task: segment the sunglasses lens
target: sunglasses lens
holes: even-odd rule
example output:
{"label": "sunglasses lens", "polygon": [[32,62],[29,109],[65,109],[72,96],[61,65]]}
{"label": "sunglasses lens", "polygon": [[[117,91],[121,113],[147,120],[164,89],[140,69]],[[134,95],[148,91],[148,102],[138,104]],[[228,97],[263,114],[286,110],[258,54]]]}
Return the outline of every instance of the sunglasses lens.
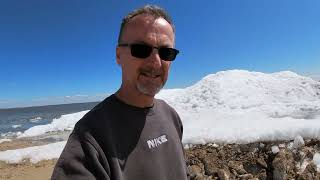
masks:
{"label": "sunglasses lens", "polygon": [[[143,59],[149,57],[153,50],[153,47],[148,45],[142,44],[133,44],[129,45],[131,49],[131,55],[137,58],[141,58]],[[161,47],[162,48],[158,48],[157,47],[160,58],[165,61],[173,61],[176,57],[176,56],[179,52],[179,51],[173,48]],[[127,45],[121,45],[124,46],[129,46]]]}
{"label": "sunglasses lens", "polygon": [[147,58],[151,53],[153,49],[153,48],[147,45],[139,44],[132,44],[131,47],[131,55],[138,58]]}
{"label": "sunglasses lens", "polygon": [[162,60],[169,61],[173,61],[176,57],[176,56],[179,52],[178,50],[171,48],[160,48],[159,51],[159,55]]}

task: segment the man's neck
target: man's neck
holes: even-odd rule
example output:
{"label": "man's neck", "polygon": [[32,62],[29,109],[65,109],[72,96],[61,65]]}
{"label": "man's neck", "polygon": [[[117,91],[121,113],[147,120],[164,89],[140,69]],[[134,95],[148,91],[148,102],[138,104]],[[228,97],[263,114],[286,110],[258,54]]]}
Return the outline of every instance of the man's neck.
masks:
{"label": "man's neck", "polygon": [[154,97],[145,95],[141,93],[137,94],[133,94],[133,92],[127,92],[122,88],[120,88],[115,94],[117,98],[118,98],[122,101],[129,105],[142,108],[151,107],[153,106]]}

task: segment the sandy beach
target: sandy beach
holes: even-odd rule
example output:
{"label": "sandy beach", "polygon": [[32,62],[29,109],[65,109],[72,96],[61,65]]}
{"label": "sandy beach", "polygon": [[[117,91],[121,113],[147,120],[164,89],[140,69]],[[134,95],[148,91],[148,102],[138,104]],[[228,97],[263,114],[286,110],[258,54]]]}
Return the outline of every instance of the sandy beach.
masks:
{"label": "sandy beach", "polygon": [[[13,164],[8,164],[2,161],[0,161],[0,180],[43,180],[50,179],[54,166],[57,160],[55,159],[53,160],[49,160],[41,161],[35,164],[31,163],[27,160],[21,163]],[[0,151],[2,151],[23,148],[38,145],[42,145],[43,143],[36,142],[38,143],[36,143],[27,139],[20,139],[18,140],[14,140],[10,142],[4,142],[0,144]]]}
{"label": "sandy beach", "polygon": [[42,161],[36,164],[32,164],[28,162],[19,164],[8,164],[1,162],[0,163],[0,172],[1,170],[0,179],[3,180],[7,179],[10,180],[43,180],[50,179],[56,160],[49,160],[45,161]]}

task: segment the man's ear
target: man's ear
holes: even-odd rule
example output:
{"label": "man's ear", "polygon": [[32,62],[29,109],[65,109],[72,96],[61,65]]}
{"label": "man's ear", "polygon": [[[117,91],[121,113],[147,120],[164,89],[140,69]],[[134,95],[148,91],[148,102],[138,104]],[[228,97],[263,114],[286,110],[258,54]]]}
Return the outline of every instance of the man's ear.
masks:
{"label": "man's ear", "polygon": [[116,47],[116,61],[118,65],[121,65],[120,55],[121,53],[120,52],[120,48],[118,47]]}

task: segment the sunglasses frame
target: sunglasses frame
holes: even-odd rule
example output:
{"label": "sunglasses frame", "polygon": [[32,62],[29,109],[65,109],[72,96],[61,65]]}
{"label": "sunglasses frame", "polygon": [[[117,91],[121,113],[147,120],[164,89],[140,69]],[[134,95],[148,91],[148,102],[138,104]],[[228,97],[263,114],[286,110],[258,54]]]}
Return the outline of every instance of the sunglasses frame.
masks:
{"label": "sunglasses frame", "polygon": [[[121,43],[117,45],[120,47],[130,47],[130,51],[132,56],[137,58],[144,59],[150,56],[153,50],[153,49],[157,49],[158,51],[159,56],[162,60],[167,61],[174,61],[176,57],[179,52],[179,50],[173,48],[165,47],[155,47],[147,44],[139,43]],[[134,46],[135,45],[141,45],[146,46],[152,48],[152,50],[151,50],[149,55],[148,56],[144,58],[135,56],[133,54],[135,53],[132,53],[132,46]],[[162,59],[161,56],[162,56],[160,52],[161,52],[161,49],[170,49],[170,51],[174,51],[175,53],[174,58],[172,59]]]}

